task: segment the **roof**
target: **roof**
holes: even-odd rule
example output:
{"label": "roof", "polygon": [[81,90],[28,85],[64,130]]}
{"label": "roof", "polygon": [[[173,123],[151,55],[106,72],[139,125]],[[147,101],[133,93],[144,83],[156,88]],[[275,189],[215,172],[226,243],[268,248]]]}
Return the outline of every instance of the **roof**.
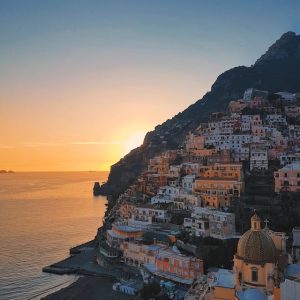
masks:
{"label": "roof", "polygon": [[264,231],[260,230],[256,231],[250,229],[246,233],[242,235],[238,243],[237,250],[237,257],[246,261],[251,262],[255,264],[274,263],[276,259],[275,254],[276,252],[274,243],[270,236]]}
{"label": "roof", "polygon": [[260,220],[259,216],[255,213],[251,220],[251,229],[244,233],[241,237],[238,243],[236,257],[250,263],[256,264],[275,263],[276,259],[276,249],[274,243],[267,230],[260,230]]}
{"label": "roof", "polygon": [[299,170],[300,172],[300,162],[294,162],[292,163],[287,165],[280,170]]}
{"label": "roof", "polygon": [[187,279],[180,277],[176,276],[175,274],[163,272],[157,270],[155,265],[153,264],[144,264],[143,267],[151,273],[159,277],[169,280],[179,283],[185,284],[189,285],[192,284],[194,279],[190,278],[191,279]]}
{"label": "roof", "polygon": [[219,270],[215,272],[211,272],[208,276],[214,280],[211,283],[212,286],[223,287],[233,289],[234,287],[234,273],[232,270],[224,269],[217,269]]}
{"label": "roof", "polygon": [[247,289],[244,291],[238,291],[236,294],[237,298],[240,300],[267,300],[268,298],[268,296],[262,292],[262,291],[258,289],[254,289],[250,288],[251,289]]}
{"label": "roof", "polygon": [[300,277],[300,264],[291,264],[287,266],[286,273],[287,276],[294,276],[299,275]]}
{"label": "roof", "polygon": [[128,232],[140,232],[141,230],[136,228],[125,225],[118,225],[114,224],[114,227],[118,230]]}

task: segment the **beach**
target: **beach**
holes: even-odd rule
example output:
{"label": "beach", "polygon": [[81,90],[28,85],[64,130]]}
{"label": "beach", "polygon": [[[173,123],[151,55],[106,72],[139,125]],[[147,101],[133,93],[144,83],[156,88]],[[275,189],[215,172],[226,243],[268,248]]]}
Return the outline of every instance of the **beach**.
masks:
{"label": "beach", "polygon": [[112,300],[116,299],[121,300],[130,300],[141,299],[134,296],[129,296],[112,290],[112,284],[117,281],[113,280],[115,279],[90,276],[86,276],[78,278],[78,280],[69,286],[58,291],[41,299],[48,300],[70,300],[68,299],[77,300],[83,300],[81,299],[90,300]]}

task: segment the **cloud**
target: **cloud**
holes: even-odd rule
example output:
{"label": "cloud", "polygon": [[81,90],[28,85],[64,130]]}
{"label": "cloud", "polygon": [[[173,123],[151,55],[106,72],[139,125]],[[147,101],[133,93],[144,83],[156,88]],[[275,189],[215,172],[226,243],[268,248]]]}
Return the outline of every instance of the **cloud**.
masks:
{"label": "cloud", "polygon": [[117,141],[115,142],[105,142],[89,141],[84,141],[82,142],[73,142],[70,144],[79,145],[122,145],[126,143],[124,142]]}
{"label": "cloud", "polygon": [[16,146],[6,145],[0,144],[0,149],[14,149],[15,147]]}
{"label": "cloud", "polygon": [[25,142],[14,145],[6,145],[0,144],[0,149],[7,149],[22,148],[27,147],[31,148],[46,147],[56,147],[72,145],[85,145],[89,146],[96,145],[125,145],[126,143],[122,141],[72,141],[70,142]]}

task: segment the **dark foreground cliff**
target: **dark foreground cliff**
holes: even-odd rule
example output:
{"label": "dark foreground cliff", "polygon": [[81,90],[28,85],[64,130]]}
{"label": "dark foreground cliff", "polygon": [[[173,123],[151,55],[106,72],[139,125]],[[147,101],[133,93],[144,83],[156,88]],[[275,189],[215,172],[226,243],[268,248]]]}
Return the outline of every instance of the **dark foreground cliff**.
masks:
{"label": "dark foreground cliff", "polygon": [[111,194],[116,196],[130,185],[147,165],[147,160],[166,149],[174,149],[180,146],[188,132],[195,129],[201,122],[207,121],[209,114],[212,112],[225,110],[230,100],[242,98],[244,90],[250,87],[273,92],[285,91],[292,92],[300,92],[300,36],[292,32],[287,32],[269,48],[267,52],[258,59],[255,64],[249,67],[241,66],[233,68],[220,75],[212,86],[210,91],[202,98],[177,115],[160,125],[156,126],[155,130],[147,133],[142,146],[133,150],[118,162],[112,166],[107,183],[101,187],[101,193],[105,195]]}

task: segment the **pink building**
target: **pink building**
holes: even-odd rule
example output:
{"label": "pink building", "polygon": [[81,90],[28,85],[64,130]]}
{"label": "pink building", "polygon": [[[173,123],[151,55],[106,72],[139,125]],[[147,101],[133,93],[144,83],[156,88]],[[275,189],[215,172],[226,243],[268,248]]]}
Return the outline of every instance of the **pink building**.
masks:
{"label": "pink building", "polygon": [[283,190],[293,192],[300,192],[300,163],[298,162],[294,162],[296,163],[289,164],[275,172],[274,171],[275,183],[275,192],[279,192]]}

